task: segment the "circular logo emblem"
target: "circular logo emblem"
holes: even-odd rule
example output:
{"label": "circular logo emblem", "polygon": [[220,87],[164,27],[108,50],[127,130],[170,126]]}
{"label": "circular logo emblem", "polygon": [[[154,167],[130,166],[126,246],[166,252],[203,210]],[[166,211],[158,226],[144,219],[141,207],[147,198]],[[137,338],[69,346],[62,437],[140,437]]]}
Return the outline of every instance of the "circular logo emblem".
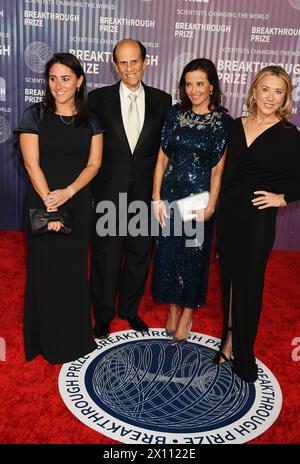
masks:
{"label": "circular logo emblem", "polygon": [[197,333],[191,333],[187,344],[172,346],[163,329],[150,329],[148,334],[130,331],[113,333],[107,340],[98,341],[98,348],[92,353],[75,361],[62,366],[59,377],[59,390],[64,402],[73,414],[83,423],[109,437],[124,443],[153,444],[219,444],[248,442],[268,429],[277,418],[282,404],[281,388],[272,373],[258,360],[259,380],[254,384],[247,384],[234,374],[230,363],[215,365],[213,361],[219,343],[218,339]]}
{"label": "circular logo emblem", "polygon": [[174,59],[172,67],[173,72],[173,76],[175,77],[176,82],[179,82],[182,72],[184,68],[194,57],[193,53],[187,52],[186,52],[179,55]]}
{"label": "circular logo emblem", "polygon": [[4,143],[10,136],[11,134],[10,125],[8,121],[2,116],[0,114],[0,143]]}
{"label": "circular logo emblem", "polygon": [[53,50],[46,43],[38,41],[39,42],[33,42],[28,45],[25,50],[24,55],[26,64],[28,68],[35,72],[39,73],[43,73],[45,69],[45,65],[49,59],[51,59],[53,55]]}
{"label": "circular logo emblem", "polygon": [[300,0],[289,0],[290,5],[294,8],[300,10]]}

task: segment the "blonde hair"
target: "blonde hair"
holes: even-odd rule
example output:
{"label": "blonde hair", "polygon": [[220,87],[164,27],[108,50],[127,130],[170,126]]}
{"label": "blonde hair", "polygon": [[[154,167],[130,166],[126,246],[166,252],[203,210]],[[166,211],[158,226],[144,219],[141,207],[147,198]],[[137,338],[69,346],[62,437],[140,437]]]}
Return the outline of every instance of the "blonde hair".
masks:
{"label": "blonde hair", "polygon": [[254,96],[253,91],[264,77],[272,75],[281,78],[284,82],[286,87],[285,92],[284,98],[282,104],[275,113],[278,118],[282,120],[287,120],[290,116],[292,112],[292,93],[293,89],[292,82],[291,78],[281,66],[272,65],[264,68],[259,71],[252,82],[249,90],[246,102],[247,107],[250,114],[256,114],[256,104]]}

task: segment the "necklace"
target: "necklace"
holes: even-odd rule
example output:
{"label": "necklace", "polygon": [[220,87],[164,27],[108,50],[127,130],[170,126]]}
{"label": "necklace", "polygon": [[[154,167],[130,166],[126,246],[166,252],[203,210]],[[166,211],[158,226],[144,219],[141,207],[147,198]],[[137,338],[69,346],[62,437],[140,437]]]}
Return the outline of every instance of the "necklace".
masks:
{"label": "necklace", "polygon": [[68,122],[67,122],[64,120],[62,115],[59,115],[60,118],[62,122],[66,125],[72,125],[74,121],[74,115],[73,115],[71,120]]}

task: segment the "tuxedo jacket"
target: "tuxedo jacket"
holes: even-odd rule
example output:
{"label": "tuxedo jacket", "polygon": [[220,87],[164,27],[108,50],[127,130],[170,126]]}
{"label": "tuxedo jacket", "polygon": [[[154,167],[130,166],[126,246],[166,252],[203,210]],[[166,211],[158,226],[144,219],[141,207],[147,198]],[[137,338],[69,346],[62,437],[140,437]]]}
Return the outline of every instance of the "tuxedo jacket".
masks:
{"label": "tuxedo jacket", "polygon": [[93,182],[93,193],[96,204],[103,200],[109,200],[117,204],[120,192],[131,194],[129,200],[141,200],[149,202],[151,198],[153,183],[153,174],[161,139],[161,132],[166,113],[172,104],[171,96],[163,91],[147,86],[143,83],[145,94],[145,114],[144,123],[133,154],[128,142],[122,119],[120,96],[119,92],[120,82],[116,84],[98,89],[89,93],[89,105],[97,112],[104,124],[106,131],[104,135],[103,158],[101,167]]}

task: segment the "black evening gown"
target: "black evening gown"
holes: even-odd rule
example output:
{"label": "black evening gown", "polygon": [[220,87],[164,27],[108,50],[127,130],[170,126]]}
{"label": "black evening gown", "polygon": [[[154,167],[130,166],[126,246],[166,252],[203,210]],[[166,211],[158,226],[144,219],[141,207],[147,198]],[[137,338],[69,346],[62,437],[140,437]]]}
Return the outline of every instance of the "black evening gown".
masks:
{"label": "black evening gown", "polygon": [[[25,350],[27,361],[41,354],[52,364],[69,362],[94,350],[97,346],[92,336],[92,331],[88,281],[88,244],[91,226],[91,196],[90,185],[86,186],[61,207],[69,211],[73,220],[72,233],[68,235],[52,232],[37,236],[30,235],[28,219],[30,208],[44,208],[43,202],[30,183],[25,200],[25,223],[28,241],[28,266],[25,305],[24,326]],[[41,104],[34,104],[26,110],[16,132],[34,133],[39,135],[40,165],[45,176],[50,190],[64,188],[74,181],[87,164],[92,136],[103,131],[96,115],[92,113],[87,124],[75,127],[71,117],[61,117],[43,109]]]}
{"label": "black evening gown", "polygon": [[226,340],[231,296],[234,367],[237,374],[247,382],[255,382],[258,370],[253,351],[261,310],[266,264],[274,242],[278,208],[272,207],[261,210],[251,204],[251,199],[255,198],[254,191],[263,190],[275,193],[284,193],[287,202],[300,199],[300,134],[296,127],[290,123],[279,122],[263,132],[248,148],[241,118],[237,118],[233,123],[229,140],[221,194],[216,216],[217,239],[221,270],[224,312],[223,332],[221,346]]}
{"label": "black evening gown", "polygon": [[[167,115],[162,134],[162,147],[164,152],[170,159],[164,177],[161,190],[161,199],[171,204],[177,200],[198,193],[210,190],[211,170],[222,158],[228,137],[231,123],[231,117],[222,111],[218,110],[202,115],[197,114],[191,111],[182,111],[178,105],[174,105]],[[192,238],[182,230],[182,235],[176,235],[176,228],[174,231],[174,210],[171,208],[169,222],[170,232],[167,236],[164,229],[156,241],[156,245],[152,283],[152,295],[158,303],[171,303],[190,308],[199,308],[205,304],[206,298],[213,227],[213,219],[204,223],[204,239]],[[188,242],[194,241],[193,246],[186,246]],[[196,225],[195,221],[189,221],[192,230],[192,222]]]}

